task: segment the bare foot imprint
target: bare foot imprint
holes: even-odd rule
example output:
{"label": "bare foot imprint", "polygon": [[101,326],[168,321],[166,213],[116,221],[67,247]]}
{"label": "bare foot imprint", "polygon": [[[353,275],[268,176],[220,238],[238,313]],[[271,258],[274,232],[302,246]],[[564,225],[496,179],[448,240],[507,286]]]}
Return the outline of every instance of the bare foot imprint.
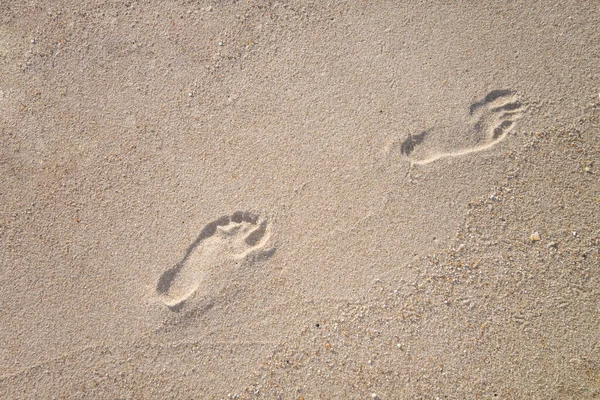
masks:
{"label": "bare foot imprint", "polygon": [[269,222],[251,213],[238,211],[231,215],[222,217],[208,224],[203,228],[198,237],[188,248],[182,260],[162,274],[158,281],[156,289],[157,293],[165,305],[174,311],[180,310],[188,300],[196,296],[201,296],[209,298],[217,295],[222,288],[235,276],[236,271],[240,266],[240,262],[270,257],[275,252],[275,248],[265,248],[271,236]]}
{"label": "bare foot imprint", "polygon": [[470,127],[432,128],[415,135],[411,135],[401,143],[400,150],[403,155],[407,156],[413,165],[424,165],[440,159],[465,155],[489,149],[504,139],[512,129],[519,118],[523,115],[525,108],[515,94],[509,90],[494,90],[487,94],[483,100],[472,104],[469,108],[469,119]]}

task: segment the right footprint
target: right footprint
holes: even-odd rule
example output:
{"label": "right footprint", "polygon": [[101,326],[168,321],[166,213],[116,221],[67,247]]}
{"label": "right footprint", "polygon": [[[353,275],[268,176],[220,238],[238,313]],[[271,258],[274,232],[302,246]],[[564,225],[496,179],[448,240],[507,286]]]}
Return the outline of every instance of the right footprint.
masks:
{"label": "right footprint", "polygon": [[270,227],[266,219],[261,219],[256,215],[246,212],[235,212],[234,214],[220,218],[206,225],[198,237],[188,248],[182,260],[162,274],[158,281],[156,290],[163,303],[172,310],[176,311],[182,308],[186,302],[197,295],[209,298],[216,296],[221,289],[232,279],[240,265],[240,261],[251,259],[266,258],[274,254],[275,248],[265,248],[270,238]]}
{"label": "right footprint", "polygon": [[432,128],[417,134],[411,135],[401,143],[400,148],[401,153],[408,157],[412,164],[421,165],[427,164],[444,158],[460,156],[489,149],[504,139],[514,127],[516,121],[523,115],[525,108],[517,96],[511,90],[494,90],[489,93],[480,101],[473,103],[469,108],[469,124],[465,127],[456,126],[451,128]]}

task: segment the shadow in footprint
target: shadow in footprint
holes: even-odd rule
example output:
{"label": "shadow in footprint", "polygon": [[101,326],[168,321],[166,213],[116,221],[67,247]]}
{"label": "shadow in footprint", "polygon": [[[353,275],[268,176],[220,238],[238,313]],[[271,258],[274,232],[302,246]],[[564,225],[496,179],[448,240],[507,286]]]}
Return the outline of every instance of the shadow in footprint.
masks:
{"label": "shadow in footprint", "polygon": [[[179,311],[184,305],[188,299],[192,297],[209,276],[213,279],[226,279],[220,273],[219,269],[223,269],[225,265],[238,265],[240,260],[255,260],[267,258],[274,254],[275,248],[265,248],[270,236],[268,220],[260,220],[257,215],[247,212],[238,211],[230,216],[224,216],[206,225],[186,251],[183,258],[174,266],[165,271],[158,280],[156,287],[156,291],[164,304],[174,311]],[[220,282],[213,282],[209,287],[219,286]]]}
{"label": "shadow in footprint", "polygon": [[469,108],[469,112],[472,116],[475,111],[483,106],[496,100],[503,97],[512,95],[514,93],[510,90],[493,90],[486,95],[484,99],[478,102],[473,103]]}
{"label": "shadow in footprint", "polygon": [[401,144],[400,149],[402,154],[409,156],[414,150],[416,146],[420,144],[425,140],[429,133],[431,129],[429,129],[415,135],[411,135],[405,140]]}

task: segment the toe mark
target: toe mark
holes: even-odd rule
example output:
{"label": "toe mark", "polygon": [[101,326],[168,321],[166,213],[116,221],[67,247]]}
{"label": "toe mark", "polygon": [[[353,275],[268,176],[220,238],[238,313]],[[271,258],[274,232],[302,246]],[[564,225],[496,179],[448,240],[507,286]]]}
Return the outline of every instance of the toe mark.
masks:
{"label": "toe mark", "polygon": [[236,223],[247,222],[252,224],[256,224],[258,220],[258,216],[251,213],[249,212],[237,211],[231,216],[231,220]]}
{"label": "toe mark", "polygon": [[508,96],[513,94],[513,91],[509,90],[493,90],[487,94],[483,100],[472,104],[469,108],[469,111],[471,115],[480,108],[502,97]]}
{"label": "toe mark", "polygon": [[499,126],[494,129],[492,139],[498,139],[505,131],[507,129],[513,124],[513,121],[508,120],[504,120]]}
{"label": "toe mark", "polygon": [[509,103],[492,109],[493,112],[504,111],[513,111],[521,108],[522,106],[523,105],[519,102],[512,102],[514,103]]}
{"label": "toe mark", "polygon": [[263,237],[266,231],[266,221],[263,221],[258,227],[248,234],[248,235],[245,239],[246,244],[250,246],[255,246]]}

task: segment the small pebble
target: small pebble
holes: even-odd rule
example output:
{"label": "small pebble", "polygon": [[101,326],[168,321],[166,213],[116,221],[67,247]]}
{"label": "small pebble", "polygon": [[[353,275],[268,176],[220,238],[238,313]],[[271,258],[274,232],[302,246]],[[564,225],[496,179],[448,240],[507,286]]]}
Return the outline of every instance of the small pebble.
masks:
{"label": "small pebble", "polygon": [[537,241],[541,240],[540,234],[538,232],[534,232],[531,236],[531,241]]}
{"label": "small pebble", "polygon": [[546,247],[549,248],[557,248],[558,246],[559,245],[555,242],[552,242],[548,243]]}
{"label": "small pebble", "polygon": [[218,44],[219,46],[223,46],[224,44],[221,40]]}

